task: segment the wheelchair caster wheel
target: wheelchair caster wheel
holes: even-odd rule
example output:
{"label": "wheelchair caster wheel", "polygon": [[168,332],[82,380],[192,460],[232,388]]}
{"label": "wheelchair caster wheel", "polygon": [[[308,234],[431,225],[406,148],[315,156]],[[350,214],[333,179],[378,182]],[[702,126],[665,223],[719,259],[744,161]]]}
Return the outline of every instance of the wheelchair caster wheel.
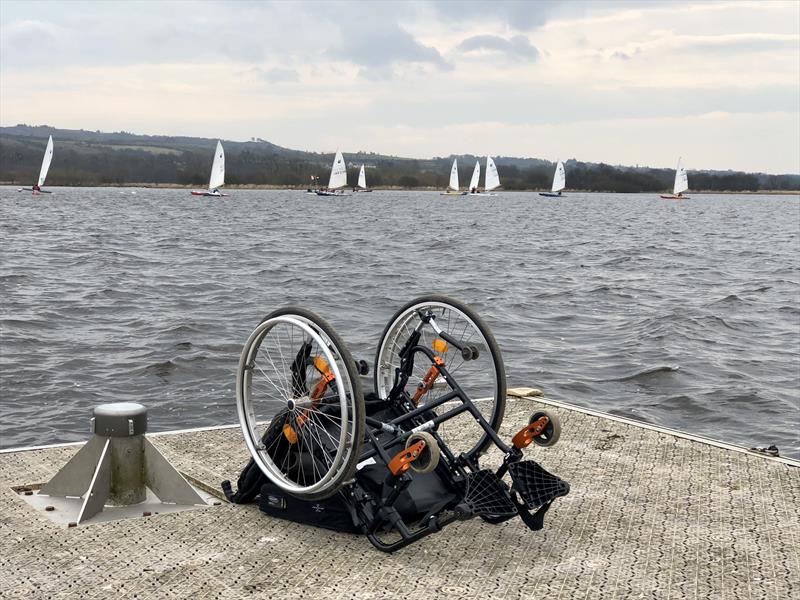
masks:
{"label": "wheelchair caster wheel", "polygon": [[554,445],[559,439],[561,431],[561,425],[559,417],[554,413],[546,411],[537,411],[529,418],[529,424],[532,424],[542,417],[547,417],[548,422],[541,433],[533,438],[533,442],[539,446],[544,447],[548,447]]}
{"label": "wheelchair caster wheel", "polygon": [[356,368],[359,374],[363,376],[369,374],[369,364],[365,360],[361,359],[356,361]]}
{"label": "wheelchair caster wheel", "polygon": [[440,449],[435,439],[430,433],[424,432],[418,432],[411,435],[407,440],[405,446],[407,448],[420,441],[424,441],[425,447],[419,456],[414,461],[410,463],[410,468],[417,473],[428,473],[433,471],[439,463],[440,457]]}

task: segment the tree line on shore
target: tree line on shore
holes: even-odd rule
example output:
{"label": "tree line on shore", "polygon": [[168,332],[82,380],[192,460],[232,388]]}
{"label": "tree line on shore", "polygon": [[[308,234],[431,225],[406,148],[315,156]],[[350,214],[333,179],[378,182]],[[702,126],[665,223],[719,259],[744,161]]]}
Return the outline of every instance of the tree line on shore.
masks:
{"label": "tree line on shore", "polygon": [[[175,184],[185,186],[202,186],[207,183],[215,140],[182,137],[142,136],[121,132],[112,134],[19,125],[0,129],[0,181],[16,185],[30,185],[37,175],[47,136],[52,134],[57,145],[48,179],[49,185],[92,186],[138,184]],[[301,187],[308,186],[312,175],[326,183],[333,155],[290,150],[256,138],[248,142],[224,142],[226,154],[226,184]],[[420,188],[443,189],[448,185],[452,156],[427,159],[409,159],[364,152],[344,153],[348,164],[348,181],[355,183],[361,163],[367,166],[367,180],[370,187]],[[655,192],[671,189],[675,170],[643,167],[623,167],[572,160],[565,161],[568,189],[620,193]],[[722,191],[799,190],[800,175],[773,175],[727,171],[690,171],[690,185],[693,190]],[[550,189],[555,163],[538,159],[524,159],[497,156],[496,161],[504,190]],[[469,155],[458,156],[461,181],[468,181],[477,157]]]}

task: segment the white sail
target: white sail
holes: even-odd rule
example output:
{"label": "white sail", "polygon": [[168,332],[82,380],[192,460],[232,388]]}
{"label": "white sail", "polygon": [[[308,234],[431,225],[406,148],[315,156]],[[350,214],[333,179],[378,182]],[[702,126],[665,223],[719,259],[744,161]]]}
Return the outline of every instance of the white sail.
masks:
{"label": "white sail", "polygon": [[681,158],[679,157],[676,169],[673,194],[677,195],[689,189],[688,181],[687,173],[681,162]]}
{"label": "white sail", "polygon": [[458,170],[457,165],[457,159],[454,159],[451,171],[449,184],[449,188],[455,191],[459,190]]}
{"label": "white sail", "polygon": [[209,183],[209,190],[212,191],[224,185],[225,175],[225,157],[223,148],[220,141],[218,141],[215,152],[214,160],[212,166]]}
{"label": "white sail", "polygon": [[366,189],[367,185],[366,186],[365,166],[362,164],[359,174],[358,181],[358,187],[365,189]]}
{"label": "white sail", "polygon": [[480,174],[480,166],[479,161],[476,160],[476,164],[470,181],[469,187],[469,191],[476,190],[479,184]]}
{"label": "white sail", "polygon": [[52,160],[53,154],[53,141],[52,136],[50,136],[48,142],[41,167],[39,176],[38,181],[38,186],[41,187],[44,183]]}
{"label": "white sail", "polygon": [[485,189],[487,192],[501,186],[498,172],[495,164],[493,160],[490,156],[487,156],[486,162]]}
{"label": "white sail", "polygon": [[332,167],[328,187],[328,189],[336,189],[347,185],[347,174],[345,161],[341,152],[337,151]]}
{"label": "white sail", "polygon": [[559,192],[565,188],[565,171],[563,163],[560,161],[558,161],[555,172],[552,187],[552,192]]}

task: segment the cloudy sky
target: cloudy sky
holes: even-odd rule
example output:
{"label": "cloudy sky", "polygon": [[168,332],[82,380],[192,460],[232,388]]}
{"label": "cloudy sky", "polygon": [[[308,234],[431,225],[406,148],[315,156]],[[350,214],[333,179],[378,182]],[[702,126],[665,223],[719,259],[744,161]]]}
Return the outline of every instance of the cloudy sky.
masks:
{"label": "cloudy sky", "polygon": [[619,164],[673,166],[679,154],[690,169],[708,168],[800,173],[800,2],[558,2],[157,2],[24,2],[0,1],[0,124],[47,124],[59,127],[205,136],[239,140],[260,137],[291,148],[327,151],[337,148],[426,157],[465,153],[564,158]]}

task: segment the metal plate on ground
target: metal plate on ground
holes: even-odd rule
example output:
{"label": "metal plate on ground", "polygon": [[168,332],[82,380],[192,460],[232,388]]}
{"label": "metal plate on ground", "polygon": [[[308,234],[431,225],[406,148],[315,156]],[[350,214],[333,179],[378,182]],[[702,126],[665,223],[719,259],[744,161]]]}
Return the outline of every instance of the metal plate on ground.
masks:
{"label": "metal plate on ground", "polygon": [[[194,488],[206,504],[202,505],[180,505],[169,503],[162,503],[152,491],[147,488],[145,500],[140,503],[124,506],[105,505],[102,511],[90,518],[80,523],[80,527],[99,523],[166,514],[206,508],[216,503],[220,503],[218,499],[202,490]],[[39,485],[17,488],[19,495],[29,505],[55,523],[63,527],[67,527],[78,522],[78,517],[83,501],[80,497],[53,497],[40,493]]]}

